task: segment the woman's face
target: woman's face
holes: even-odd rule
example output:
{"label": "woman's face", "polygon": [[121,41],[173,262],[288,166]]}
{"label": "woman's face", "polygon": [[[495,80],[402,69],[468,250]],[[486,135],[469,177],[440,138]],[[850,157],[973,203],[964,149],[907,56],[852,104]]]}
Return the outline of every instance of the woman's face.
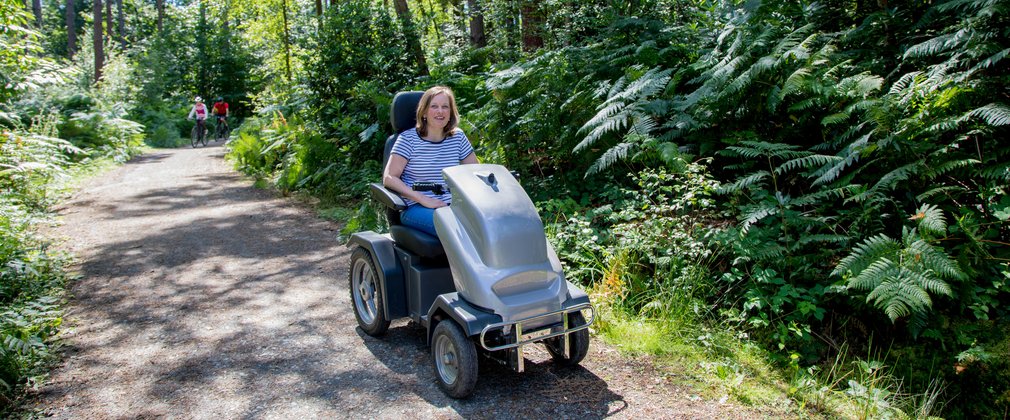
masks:
{"label": "woman's face", "polygon": [[447,95],[440,93],[432,97],[425,114],[427,121],[428,132],[431,133],[435,132],[439,133],[443,132],[445,127],[448,123],[452,114],[449,100]]}

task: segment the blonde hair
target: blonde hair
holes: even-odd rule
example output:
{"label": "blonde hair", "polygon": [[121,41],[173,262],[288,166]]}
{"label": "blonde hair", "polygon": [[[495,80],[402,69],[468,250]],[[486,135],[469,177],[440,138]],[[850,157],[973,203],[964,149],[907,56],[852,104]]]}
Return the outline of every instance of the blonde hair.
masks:
{"label": "blonde hair", "polygon": [[435,86],[425,91],[420,100],[416,113],[416,128],[419,135],[423,137],[428,135],[427,124],[425,114],[433,98],[439,94],[445,94],[449,100],[450,110],[450,119],[442,131],[445,136],[452,134],[457,127],[460,119],[453,92],[449,87],[443,86]]}

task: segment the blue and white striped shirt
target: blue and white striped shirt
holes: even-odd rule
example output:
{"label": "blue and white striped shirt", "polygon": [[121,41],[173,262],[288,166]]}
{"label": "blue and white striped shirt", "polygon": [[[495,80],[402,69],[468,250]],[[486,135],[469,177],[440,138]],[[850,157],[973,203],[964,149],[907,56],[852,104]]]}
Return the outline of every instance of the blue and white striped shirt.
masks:
{"label": "blue and white striped shirt", "polygon": [[[442,169],[457,165],[474,151],[470,142],[463,132],[458,128],[449,136],[437,143],[423,139],[418,134],[416,128],[412,128],[400,133],[390,153],[405,157],[407,163],[400,178],[408,187],[412,187],[415,182],[434,182],[445,184],[441,174]],[[451,203],[451,194],[447,192],[441,196],[427,190],[420,193],[439,199],[447,203]],[[408,206],[416,203],[405,198],[405,202]]]}

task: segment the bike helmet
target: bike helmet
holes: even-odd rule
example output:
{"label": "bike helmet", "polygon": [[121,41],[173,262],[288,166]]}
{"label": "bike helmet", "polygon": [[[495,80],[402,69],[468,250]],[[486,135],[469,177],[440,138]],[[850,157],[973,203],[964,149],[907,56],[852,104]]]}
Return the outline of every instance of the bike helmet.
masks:
{"label": "bike helmet", "polygon": [[223,97],[217,97],[216,100],[218,102],[222,102],[224,100]]}
{"label": "bike helmet", "polygon": [[203,101],[202,97],[198,96],[197,95],[194,99],[195,102],[203,102]]}

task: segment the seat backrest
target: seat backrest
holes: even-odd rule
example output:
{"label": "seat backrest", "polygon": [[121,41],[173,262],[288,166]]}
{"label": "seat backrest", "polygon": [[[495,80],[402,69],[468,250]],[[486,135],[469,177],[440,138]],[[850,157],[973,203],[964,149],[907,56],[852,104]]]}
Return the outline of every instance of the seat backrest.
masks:
{"label": "seat backrest", "polygon": [[383,168],[387,163],[393,146],[398,135],[405,130],[412,128],[416,125],[416,111],[421,98],[424,93],[420,91],[404,91],[396,94],[393,99],[391,107],[390,118],[392,129],[392,134],[388,137],[384,146],[383,163]]}
{"label": "seat backrest", "polygon": [[[416,91],[405,91],[399,92],[394,96],[391,106],[390,121],[392,128],[392,133],[387,139],[384,145],[382,165],[384,169],[388,161],[394,144],[398,136],[401,132],[416,126],[416,109],[424,92]],[[400,225],[399,211],[387,207],[385,210],[387,221],[390,226]]]}

